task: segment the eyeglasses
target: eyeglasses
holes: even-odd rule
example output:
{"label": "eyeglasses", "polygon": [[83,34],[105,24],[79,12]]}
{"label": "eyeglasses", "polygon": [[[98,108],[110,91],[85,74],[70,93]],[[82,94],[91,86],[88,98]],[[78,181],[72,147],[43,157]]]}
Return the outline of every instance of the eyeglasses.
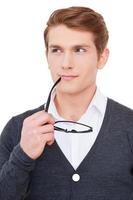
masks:
{"label": "eyeglasses", "polygon": [[[63,121],[55,121],[54,130],[63,132],[68,133],[79,133],[79,134],[92,132],[93,130],[93,128],[92,127],[85,124],[73,121],[67,121],[63,120],[65,121],[61,120]],[[51,89],[49,94],[48,97],[45,108],[45,112],[48,112],[49,107],[51,98],[51,94],[54,88],[61,80],[61,78],[59,78],[55,83]],[[78,130],[73,129],[73,125],[74,127],[75,125]],[[71,131],[70,129],[69,131],[70,127],[72,127]],[[66,128],[63,127],[65,126]]]}

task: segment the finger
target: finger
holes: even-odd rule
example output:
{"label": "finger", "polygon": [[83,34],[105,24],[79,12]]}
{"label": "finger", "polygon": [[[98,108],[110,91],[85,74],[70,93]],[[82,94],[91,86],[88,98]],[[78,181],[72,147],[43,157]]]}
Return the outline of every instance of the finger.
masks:
{"label": "finger", "polygon": [[32,120],[31,121],[31,126],[33,126],[33,127],[42,125],[47,124],[54,124],[55,123],[53,117],[48,113],[40,113],[42,114]]}
{"label": "finger", "polygon": [[52,117],[50,118],[53,118],[51,114],[46,112],[44,111],[46,110],[43,110],[39,111],[33,114],[26,118],[28,122],[28,119],[30,121],[38,118],[41,117],[41,116],[46,114],[47,115]]}
{"label": "finger", "polygon": [[54,134],[52,133],[48,133],[46,134],[42,134],[41,136],[42,140],[44,143],[45,145],[45,143],[49,143],[53,142],[54,138]]}
{"label": "finger", "polygon": [[51,124],[47,124],[47,125],[36,127],[32,130],[32,133],[35,134],[41,134],[54,133],[54,126]]}
{"label": "finger", "polygon": [[30,119],[28,120],[33,120],[37,118],[41,115],[43,115],[41,114],[46,112],[44,110],[40,110],[42,111],[39,111],[33,114],[26,118],[28,119],[26,120]]}
{"label": "finger", "polygon": [[54,143],[54,139],[53,141],[47,142],[48,145],[52,145]]}

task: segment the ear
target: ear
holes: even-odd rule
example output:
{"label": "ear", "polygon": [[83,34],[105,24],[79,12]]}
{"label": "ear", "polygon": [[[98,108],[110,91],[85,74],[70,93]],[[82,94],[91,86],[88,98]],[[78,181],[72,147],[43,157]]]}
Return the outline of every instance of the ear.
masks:
{"label": "ear", "polygon": [[107,48],[105,48],[100,56],[98,63],[98,69],[102,69],[105,65],[108,59],[109,55],[109,49]]}

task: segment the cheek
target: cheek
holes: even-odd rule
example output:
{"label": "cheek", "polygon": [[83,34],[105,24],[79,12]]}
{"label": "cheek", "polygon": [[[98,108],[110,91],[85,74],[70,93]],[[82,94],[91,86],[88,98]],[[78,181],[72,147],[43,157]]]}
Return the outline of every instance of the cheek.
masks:
{"label": "cheek", "polygon": [[55,77],[57,73],[57,71],[55,67],[54,66],[50,66],[52,67],[49,67],[50,72],[53,78],[54,77]]}
{"label": "cheek", "polygon": [[55,62],[51,61],[49,61],[48,64],[51,75],[51,76],[54,82],[55,81],[57,80],[58,69],[59,71],[58,66]]}
{"label": "cheek", "polygon": [[82,78],[81,79],[81,83],[82,81],[81,85],[84,81],[84,84],[90,84],[95,82],[97,73],[97,62],[94,60],[86,59],[85,61],[84,59],[84,64],[82,63],[80,63],[80,67],[78,68],[80,68],[79,72]]}
{"label": "cheek", "polygon": [[52,55],[48,56],[48,60],[47,58],[48,62],[49,68],[54,68],[52,67],[60,66],[60,65],[62,61],[62,56],[55,55]]}
{"label": "cheek", "polygon": [[92,59],[88,58],[85,58],[81,60],[79,60],[78,65],[80,69],[81,73],[83,73],[85,75],[89,74],[90,76],[96,73],[98,67],[98,63],[95,57],[94,59],[90,58]]}
{"label": "cheek", "polygon": [[48,65],[50,69],[53,68],[53,62],[54,64],[53,60],[48,58],[47,63],[48,61]]}
{"label": "cheek", "polygon": [[92,67],[97,66],[98,61],[97,54],[93,53],[89,53],[91,54],[87,54],[80,56],[76,56],[74,60],[76,64],[77,63],[80,65],[78,66],[83,66],[88,65],[91,69],[91,67],[94,68]]}

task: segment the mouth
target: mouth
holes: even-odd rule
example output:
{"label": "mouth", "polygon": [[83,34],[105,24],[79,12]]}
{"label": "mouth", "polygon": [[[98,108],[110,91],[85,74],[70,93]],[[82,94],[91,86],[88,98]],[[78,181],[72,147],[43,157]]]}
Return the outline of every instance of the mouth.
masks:
{"label": "mouth", "polygon": [[60,75],[61,79],[64,80],[68,80],[66,81],[72,80],[78,77],[77,75]]}

